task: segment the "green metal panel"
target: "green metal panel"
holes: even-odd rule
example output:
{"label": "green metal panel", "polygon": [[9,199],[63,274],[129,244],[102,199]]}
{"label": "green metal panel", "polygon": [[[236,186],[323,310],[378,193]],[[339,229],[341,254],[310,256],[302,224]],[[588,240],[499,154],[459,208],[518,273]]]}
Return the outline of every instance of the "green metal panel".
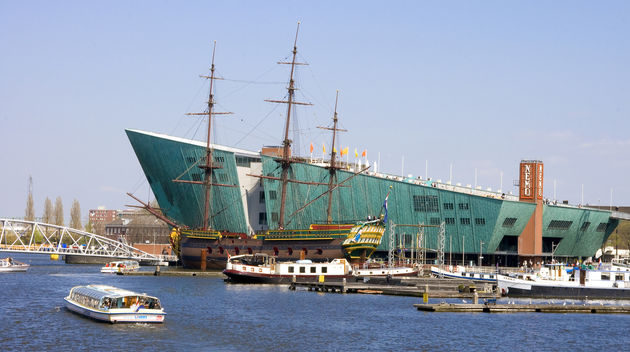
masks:
{"label": "green metal panel", "polygon": [[[205,148],[200,146],[158,137],[151,135],[128,130],[127,134],[154,194],[165,215],[179,224],[195,228],[203,226],[204,198],[204,186],[197,184],[175,183],[174,179],[181,175],[180,180],[203,181],[203,170],[197,167],[197,163],[205,156]],[[248,233],[238,180],[234,153],[214,149],[213,154],[216,164],[222,168],[213,171],[213,183],[237,185],[234,187],[213,187],[211,213],[213,227],[218,230],[244,233]]]}
{"label": "green metal panel", "polygon": [[[558,245],[555,254],[559,256],[583,256],[585,257],[594,255],[609,235],[606,231],[611,212],[607,211],[578,208],[573,208],[550,205],[544,205],[543,212],[543,237],[553,237],[562,238]],[[571,226],[567,229],[555,229],[549,225],[553,220],[571,221]],[[606,224],[605,227],[598,230],[599,224]],[[582,228],[586,222],[590,223],[586,229]]]}

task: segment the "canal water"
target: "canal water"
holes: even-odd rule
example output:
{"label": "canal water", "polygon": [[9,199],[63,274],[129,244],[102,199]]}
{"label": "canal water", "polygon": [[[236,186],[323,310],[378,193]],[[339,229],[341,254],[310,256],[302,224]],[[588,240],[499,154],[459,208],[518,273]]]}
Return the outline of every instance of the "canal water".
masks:
{"label": "canal water", "polygon": [[[31,267],[27,273],[0,273],[0,350],[5,351],[303,351],[311,350],[332,351],[398,350],[429,351],[515,351],[550,350],[578,351],[587,350],[614,351],[627,350],[630,339],[630,315],[553,314],[535,313],[508,314],[466,313],[425,313],[417,311],[411,304],[419,303],[419,298],[374,295],[319,293],[302,290],[290,291],[286,286],[225,284],[221,278],[211,277],[123,276],[101,274],[97,265],[70,265],[41,256],[12,255],[15,259],[30,263]],[[111,285],[158,296],[168,314],[164,324],[136,324],[114,325],[89,320],[66,310],[63,299],[73,285],[98,284]],[[432,299],[436,304],[442,299]]]}

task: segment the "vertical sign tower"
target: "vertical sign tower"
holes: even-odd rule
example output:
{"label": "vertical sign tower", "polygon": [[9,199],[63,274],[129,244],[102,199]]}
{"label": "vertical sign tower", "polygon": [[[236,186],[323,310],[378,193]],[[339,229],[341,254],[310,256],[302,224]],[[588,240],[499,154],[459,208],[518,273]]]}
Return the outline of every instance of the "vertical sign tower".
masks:
{"label": "vertical sign tower", "polygon": [[524,256],[537,257],[542,255],[543,195],[543,179],[544,171],[543,162],[538,160],[522,160],[520,164],[519,195],[519,201],[535,203],[536,205],[534,212],[526,225],[518,240],[518,252],[519,256]]}

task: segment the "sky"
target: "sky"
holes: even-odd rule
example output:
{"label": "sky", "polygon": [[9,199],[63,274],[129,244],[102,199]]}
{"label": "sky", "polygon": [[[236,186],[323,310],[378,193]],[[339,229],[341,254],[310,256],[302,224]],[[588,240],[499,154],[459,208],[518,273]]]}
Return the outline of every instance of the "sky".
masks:
{"label": "sky", "polygon": [[212,142],[250,150],[281,143],[286,106],[269,103],[264,99],[284,99],[290,67],[276,63],[290,58],[299,20],[298,60],[309,64],[296,68],[297,99],[314,105],[296,108],[295,151],[308,156],[310,143],[320,157],[323,143],[330,146],[330,134],[316,126],[331,126],[337,89],[340,127],[349,130],[341,134],[340,143],[352,152],[366,149],[370,162],[378,161],[378,171],[448,180],[452,164],[452,182],[517,193],[518,166],[522,159],[543,160],[545,167],[544,197],[577,204],[630,206],[630,1],[309,1],[0,1],[0,217],[24,217],[29,179],[32,175],[36,215],[41,217],[45,198],[62,197],[67,218],[73,199],[79,200],[83,214],[99,206],[118,210],[135,203],[125,193],[132,192],[144,200],[152,199],[149,186],[124,131],[127,127],[205,141],[203,120],[184,114],[204,111],[209,83],[198,76],[209,73],[213,40],[217,42],[215,63],[220,80],[216,81],[216,110],[234,112],[217,118]]}

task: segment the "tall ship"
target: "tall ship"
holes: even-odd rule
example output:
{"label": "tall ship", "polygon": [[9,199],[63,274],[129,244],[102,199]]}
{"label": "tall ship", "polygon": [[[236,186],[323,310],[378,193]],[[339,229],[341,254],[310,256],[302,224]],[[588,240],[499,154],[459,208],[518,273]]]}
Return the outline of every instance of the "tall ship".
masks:
{"label": "tall ship", "polygon": [[[455,264],[477,263],[486,265],[517,266],[524,262],[534,263],[551,258],[584,258],[594,255],[622,219],[628,219],[628,214],[555,202],[543,198],[543,162],[536,160],[522,160],[520,164],[519,195],[436,180],[399,176],[362,168],[360,164],[338,161],[335,154],[336,112],[332,129],[333,142],[330,158],[315,159],[292,156],[288,131],[293,105],[305,105],[294,100],[293,72],[296,65],[297,39],[296,33],[287,100],[273,102],[287,104],[283,144],[252,151],[209,143],[214,104],[212,85],[214,74],[214,58],[210,78],[210,95],[206,114],[209,120],[207,140],[203,142],[146,131],[127,129],[126,133],[160,207],[160,211],[151,210],[173,226],[175,238],[179,236],[180,254],[184,266],[192,268],[224,268],[228,255],[263,253],[285,260],[308,259],[319,261],[345,257],[355,262],[364,260],[373,254],[401,253],[422,247],[426,259],[437,259],[437,252],[447,253],[443,260]],[[434,227],[427,227],[421,243],[415,242],[418,227],[392,226],[396,224],[437,226],[444,223],[445,236],[439,236]],[[386,213],[391,230],[385,232]],[[389,196],[389,209],[383,202]]]}
{"label": "tall ship", "polygon": [[[176,176],[169,174],[170,183],[182,185],[167,196],[156,196],[161,208],[166,204],[168,210],[161,213],[143,203],[144,207],[173,226],[172,239],[185,267],[223,269],[230,254],[234,255],[260,253],[275,256],[279,261],[305,258],[322,261],[337,258],[346,258],[355,263],[363,262],[371,256],[381,242],[387,220],[387,195],[379,215],[358,221],[346,221],[332,220],[333,193],[345,182],[359,174],[355,173],[340,182],[337,177],[336,148],[332,149],[326,182],[296,179],[297,165],[305,163],[305,159],[291,156],[291,141],[288,136],[293,105],[311,105],[294,100],[295,85],[293,78],[296,64],[297,36],[296,32],[288,89],[287,101],[267,100],[270,102],[288,104],[282,147],[273,148],[266,161],[269,167],[279,171],[279,176],[263,168],[250,168],[249,172],[231,179],[228,175],[234,166],[229,163],[231,158],[219,152],[220,148],[210,143],[213,116],[222,113],[214,111],[213,83],[215,79],[214,53],[213,49],[210,79],[210,89],[207,112],[188,114],[190,115],[208,115],[207,140],[203,154],[187,153],[187,168]],[[274,200],[280,195],[277,210],[272,212],[271,221],[272,225],[266,230],[236,223],[245,220],[233,208],[240,199],[242,208],[247,207],[242,202],[252,188],[278,182],[280,190],[269,194],[269,198]],[[203,219],[192,219],[179,212],[168,211],[183,204],[172,202],[173,196],[189,190],[188,185],[192,185],[192,192],[203,191],[202,195],[194,199],[201,202]],[[294,215],[303,211],[319,198],[327,199],[327,210],[320,215],[320,219],[326,214],[325,221],[314,222],[306,226],[289,227]],[[327,187],[319,195],[296,210],[287,207],[287,199],[293,184],[321,187]],[[335,110],[332,128],[321,127],[332,131],[332,145],[335,145],[338,120],[335,103]],[[249,164],[256,159],[255,154],[239,157],[240,165]],[[134,141],[135,131],[127,130],[128,135],[140,160],[140,149]],[[152,188],[154,192],[171,188],[168,181],[160,182],[161,186]],[[148,179],[153,172],[141,161]],[[266,225],[268,219],[263,215],[259,219],[259,225]],[[242,188],[239,177],[250,178]],[[259,197],[264,197],[260,190]],[[196,225],[201,220],[201,227]]]}

